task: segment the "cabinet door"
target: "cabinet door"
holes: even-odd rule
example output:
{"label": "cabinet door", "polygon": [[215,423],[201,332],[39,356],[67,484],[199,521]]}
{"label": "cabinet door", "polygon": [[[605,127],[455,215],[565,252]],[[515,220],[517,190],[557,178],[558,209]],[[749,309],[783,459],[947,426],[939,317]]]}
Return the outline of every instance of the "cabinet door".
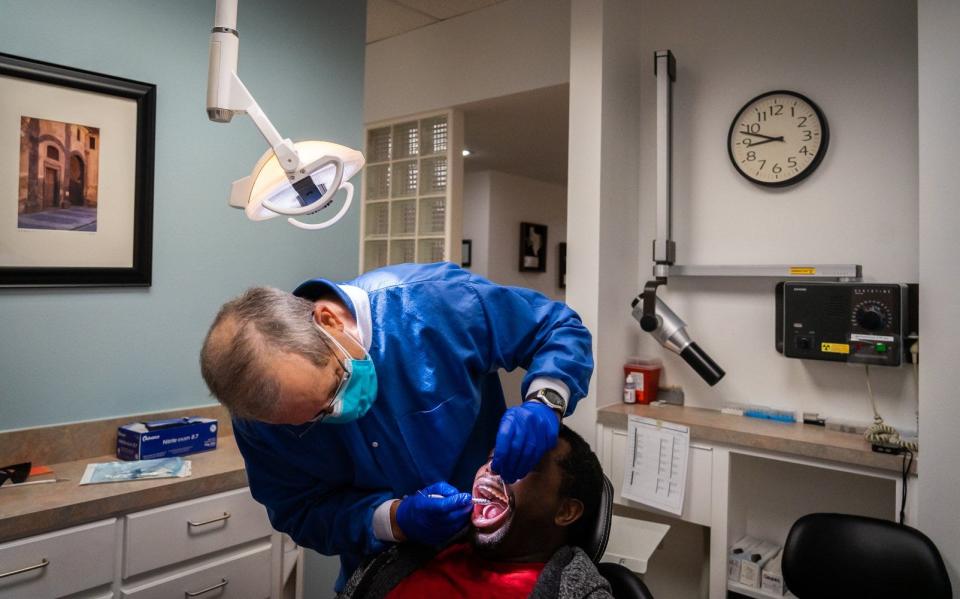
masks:
{"label": "cabinet door", "polygon": [[[705,526],[711,525],[712,494],[712,451],[710,447],[691,443],[689,449],[686,487],[684,497],[681,519],[686,521]],[[610,477],[615,490],[614,502],[634,506],[659,513],[661,511],[622,498],[620,494],[622,487],[625,466],[624,461],[627,445],[626,430],[606,428],[606,433],[612,435],[610,462]]]}
{"label": "cabinet door", "polygon": [[124,586],[121,590],[121,597],[125,599],[168,599],[172,598],[201,599],[266,599],[270,597],[272,546],[268,541],[248,549],[191,567],[181,569],[159,578],[136,585]]}
{"label": "cabinet door", "polygon": [[129,577],[271,535],[273,531],[267,517],[265,508],[254,501],[248,489],[244,488],[136,513],[126,516],[125,551],[123,562],[123,578]]}
{"label": "cabinet door", "polygon": [[18,540],[0,545],[0,575],[5,575],[0,578],[0,598],[60,597],[111,583],[113,579],[116,547],[116,518]]}

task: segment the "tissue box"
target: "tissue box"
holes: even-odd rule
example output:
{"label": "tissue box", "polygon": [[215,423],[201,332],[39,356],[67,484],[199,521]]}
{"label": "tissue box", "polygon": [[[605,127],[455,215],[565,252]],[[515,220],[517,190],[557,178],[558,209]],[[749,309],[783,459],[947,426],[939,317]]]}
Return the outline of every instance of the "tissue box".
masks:
{"label": "tissue box", "polygon": [[122,460],[143,460],[179,456],[216,449],[218,424],[216,419],[186,417],[176,419],[131,423],[118,428],[117,447],[117,457]]}
{"label": "tissue box", "polygon": [[780,596],[785,595],[787,589],[783,581],[782,568],[781,564],[782,556],[782,550],[764,566],[761,572],[761,590],[769,594]]}
{"label": "tissue box", "polygon": [[761,541],[753,546],[747,551],[747,557],[741,561],[740,583],[746,586],[754,588],[759,588],[761,584],[761,570],[773,557],[779,553],[780,547],[776,544],[765,541]]}
{"label": "tissue box", "polygon": [[750,549],[761,541],[748,536],[744,536],[730,547],[728,553],[728,579],[735,582],[740,582],[742,562],[750,556]]}

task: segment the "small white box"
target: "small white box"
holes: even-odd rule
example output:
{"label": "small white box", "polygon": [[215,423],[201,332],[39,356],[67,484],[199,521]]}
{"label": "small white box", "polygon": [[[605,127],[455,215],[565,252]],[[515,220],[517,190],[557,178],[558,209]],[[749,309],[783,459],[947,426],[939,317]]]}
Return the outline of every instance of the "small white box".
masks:
{"label": "small white box", "polygon": [[783,581],[782,566],[782,550],[764,566],[761,572],[761,590],[770,594],[781,596],[785,595],[787,589]]}
{"label": "small white box", "polygon": [[728,551],[728,579],[735,582],[739,582],[741,574],[741,563],[750,555],[749,550],[760,541],[749,536],[744,536],[732,545],[730,547]]}
{"label": "small white box", "polygon": [[749,549],[747,557],[742,560],[740,576],[740,583],[746,586],[754,588],[759,588],[761,583],[761,569],[781,550],[778,545],[766,541],[762,541]]}

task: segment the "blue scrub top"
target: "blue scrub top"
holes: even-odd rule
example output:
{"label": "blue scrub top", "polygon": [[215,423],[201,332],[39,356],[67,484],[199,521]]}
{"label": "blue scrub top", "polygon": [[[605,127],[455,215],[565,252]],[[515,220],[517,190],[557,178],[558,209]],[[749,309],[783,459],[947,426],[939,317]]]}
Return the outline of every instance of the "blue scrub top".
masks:
{"label": "blue scrub top", "polygon": [[[298,544],[328,555],[341,555],[341,568],[337,591],[365,556],[381,551],[387,545],[373,535],[372,513],[385,500],[403,497],[441,479],[469,492],[477,468],[487,460],[505,405],[497,369],[526,368],[521,394],[535,378],[546,377],[562,380],[570,390],[568,415],[587,392],[593,366],[590,334],[572,309],[531,290],[497,285],[447,262],[424,265],[400,265],[372,271],[346,283],[364,290],[369,297],[372,337],[369,352],[377,371],[378,395],[367,415],[351,423],[314,426],[302,439],[296,436],[305,426],[273,425],[261,422],[234,420],[235,437],[246,463],[248,479],[254,499],[265,505],[274,528],[291,536]],[[309,299],[339,297],[355,314],[357,307],[338,286],[320,278],[302,283],[294,293]]]}

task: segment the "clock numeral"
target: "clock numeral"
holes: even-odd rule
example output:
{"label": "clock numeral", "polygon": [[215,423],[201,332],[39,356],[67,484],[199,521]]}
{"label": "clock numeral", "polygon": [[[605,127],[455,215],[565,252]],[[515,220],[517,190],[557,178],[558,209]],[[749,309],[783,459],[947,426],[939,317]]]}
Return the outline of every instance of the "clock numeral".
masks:
{"label": "clock numeral", "polygon": [[758,122],[762,122],[767,120],[767,115],[766,111],[758,111],[757,114]]}
{"label": "clock numeral", "polygon": [[799,151],[800,154],[803,154],[809,156],[810,154],[810,152],[808,150],[806,145],[804,145]]}
{"label": "clock numeral", "polygon": [[758,170],[758,174],[764,167],[766,162],[766,160],[762,159],[760,161],[759,159],[760,165],[760,166]]}
{"label": "clock numeral", "polygon": [[770,108],[771,116],[779,116],[782,114],[784,106],[779,104],[775,104]]}
{"label": "clock numeral", "polygon": [[790,109],[790,115],[791,117],[795,117],[795,110],[794,106],[791,106]]}
{"label": "clock numeral", "polygon": [[756,152],[754,151],[748,151],[746,155],[746,159],[749,161],[755,161],[756,159]]}
{"label": "clock numeral", "polygon": [[799,118],[801,122],[797,125],[799,129],[800,128],[804,128],[807,126],[806,123],[808,117],[800,116],[802,117],[797,117]]}
{"label": "clock numeral", "polygon": [[753,142],[751,138],[744,137],[742,141],[742,145],[746,146],[750,146]]}
{"label": "clock numeral", "polygon": [[788,167],[791,168],[796,168],[797,166],[797,161],[795,157],[791,156],[787,158]]}
{"label": "clock numeral", "polygon": [[782,172],[782,167],[780,167],[779,163],[775,163],[771,170],[772,170],[773,173],[778,174]]}
{"label": "clock numeral", "polygon": [[744,133],[758,133],[760,130],[760,123],[753,123],[751,124],[744,124],[745,130],[744,128]]}
{"label": "clock numeral", "polygon": [[811,131],[810,130],[806,130],[802,133],[804,133],[804,138],[803,136],[802,141],[811,141],[813,136]]}

